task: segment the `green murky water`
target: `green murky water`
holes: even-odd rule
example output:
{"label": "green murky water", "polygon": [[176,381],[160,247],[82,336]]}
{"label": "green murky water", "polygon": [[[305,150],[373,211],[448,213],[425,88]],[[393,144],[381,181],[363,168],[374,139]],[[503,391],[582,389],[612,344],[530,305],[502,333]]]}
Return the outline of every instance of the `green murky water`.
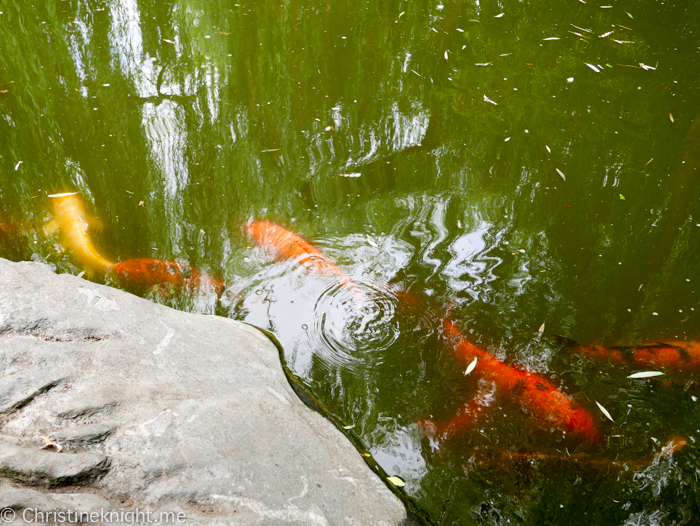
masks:
{"label": "green murky water", "polygon": [[[208,294],[167,296],[163,290],[140,292],[178,308],[237,317],[274,332],[283,344],[288,365],[362,442],[387,473],[406,480],[405,493],[437,524],[689,524],[700,514],[698,386],[691,375],[671,375],[674,382],[629,380],[630,368],[574,355],[553,336],[606,345],[700,339],[697,284],[700,279],[700,181],[700,5],[685,1],[545,2],[263,2],[234,4],[232,0],[73,0],[29,3],[7,0],[0,4],[0,256],[10,259],[46,261],[59,272],[79,273],[85,267],[40,226],[52,217],[49,193],[77,191],[104,227],[89,231],[100,253],[111,262],[144,257],[183,263],[223,280],[228,288],[220,301]],[[469,432],[441,441],[419,432],[417,419],[447,420],[479,389],[477,376],[465,373],[439,326],[447,312],[468,339],[510,364],[536,372],[562,388],[595,417],[604,439],[593,445],[552,430],[502,393]],[[363,305],[354,305],[337,281],[272,259],[246,236],[243,226],[252,218],[273,220],[312,241],[363,289]],[[689,438],[685,449],[647,464],[673,434]],[[513,458],[517,454],[585,455],[586,461]],[[111,275],[93,279],[124,287]],[[607,409],[615,421],[606,420],[595,401]]]}

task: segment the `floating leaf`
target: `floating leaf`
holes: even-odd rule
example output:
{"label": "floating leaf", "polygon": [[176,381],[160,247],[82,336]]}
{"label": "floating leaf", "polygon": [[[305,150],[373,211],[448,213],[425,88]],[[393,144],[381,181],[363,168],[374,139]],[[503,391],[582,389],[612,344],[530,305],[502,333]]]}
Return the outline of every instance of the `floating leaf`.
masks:
{"label": "floating leaf", "polygon": [[400,478],[395,476],[390,476],[387,480],[397,487],[403,487],[405,486],[405,482]]}
{"label": "floating leaf", "polygon": [[171,44],[175,44],[176,43],[172,41],[167,39],[163,39],[164,42]]}
{"label": "floating leaf", "polygon": [[495,105],[499,105],[497,103],[490,99],[485,95],[484,96],[484,101],[488,102]]}
{"label": "floating leaf", "polygon": [[476,366],[478,359],[476,356],[471,363],[468,366],[464,373],[465,376],[469,374],[473,371]]}
{"label": "floating leaf", "polygon": [[598,406],[601,411],[606,417],[612,421],[615,421],[605,407],[603,407],[600,403],[596,401],[597,406]]}
{"label": "floating leaf", "polygon": [[619,194],[620,201],[621,200],[625,200],[625,197],[621,194]]}
{"label": "floating leaf", "polygon": [[633,17],[630,13],[625,11],[626,14],[632,19],[633,19]]}
{"label": "floating leaf", "polygon": [[68,196],[75,195],[79,194],[79,192],[66,192],[68,193],[64,193],[50,194],[48,196],[49,198],[53,198],[64,197]]}
{"label": "floating leaf", "polygon": [[490,63],[475,63],[476,66],[489,66],[493,63],[488,62]]}
{"label": "floating leaf", "polygon": [[551,154],[551,151],[548,145],[545,145],[545,147],[549,154],[550,152]]}
{"label": "floating leaf", "polygon": [[545,323],[543,323],[538,330],[538,337],[541,337],[545,329]]}
{"label": "floating leaf", "polygon": [[560,176],[561,176],[564,181],[566,181],[566,178],[563,172],[557,168],[555,168],[555,169]]}
{"label": "floating leaf", "polygon": [[377,248],[380,246],[368,235],[366,237],[369,244],[374,247]]}
{"label": "floating leaf", "polygon": [[402,16],[406,13],[405,12],[401,12],[398,16],[398,18],[402,18],[400,17]]}
{"label": "floating leaf", "polygon": [[638,372],[630,375],[626,378],[635,379],[641,379],[655,377],[664,375],[664,373],[660,371],[645,371],[641,372]]}
{"label": "floating leaf", "polygon": [[598,36],[598,38],[604,38],[614,33],[614,31],[610,31],[608,32]]}
{"label": "floating leaf", "polygon": [[446,60],[448,60],[448,56],[449,50],[446,50],[444,54],[445,61]]}
{"label": "floating leaf", "polygon": [[542,39],[545,41],[551,41],[560,40],[560,38],[558,37],[550,37]]}
{"label": "floating leaf", "polygon": [[656,67],[651,67],[653,66],[646,65],[642,63],[639,63],[639,65],[642,69],[647,70],[656,70]]}
{"label": "floating leaf", "polygon": [[23,162],[24,161],[18,161],[14,168],[15,172],[16,171],[18,170],[20,166]]}
{"label": "floating leaf", "polygon": [[343,426],[343,429],[350,430],[348,429],[353,429],[355,427],[354,423],[353,425]]}
{"label": "floating leaf", "polygon": [[505,13],[501,13],[497,15],[495,15],[495,18],[499,18],[505,15],[503,14]]}
{"label": "floating leaf", "polygon": [[589,63],[585,63],[585,65],[586,65],[595,72],[598,73],[600,73],[600,69],[594,65],[593,65]]}
{"label": "floating leaf", "polygon": [[363,456],[367,458],[369,458],[371,455],[370,454],[365,452],[366,453],[362,453],[362,457]]}
{"label": "floating leaf", "polygon": [[669,117],[671,122],[673,123],[675,122],[672,114],[670,113],[669,112]]}

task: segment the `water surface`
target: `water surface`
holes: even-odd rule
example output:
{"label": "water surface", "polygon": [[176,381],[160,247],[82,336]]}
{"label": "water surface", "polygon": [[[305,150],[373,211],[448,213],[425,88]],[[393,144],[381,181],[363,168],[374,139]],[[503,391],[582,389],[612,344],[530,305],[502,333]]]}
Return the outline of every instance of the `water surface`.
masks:
{"label": "water surface", "polygon": [[[74,0],[33,5],[9,0],[0,5],[0,208],[2,258],[47,262],[59,273],[85,270],[41,225],[51,218],[50,194],[77,190],[104,228],[89,231],[99,251],[112,262],[144,257],[179,262],[223,280],[228,288],[221,301],[208,295],[172,295],[162,290],[139,292],[180,309],[232,316],[274,332],[283,345],[286,364],[354,434],[387,472],[405,480],[404,492],[436,524],[689,524],[698,513],[698,389],[693,374],[667,375],[663,381],[633,381],[630,368],[574,355],[555,336],[608,345],[700,340],[696,294],[700,260],[697,168],[700,164],[700,8],[684,1],[548,2],[276,2],[235,3],[231,0]],[[441,443],[419,432],[415,421],[424,418],[447,420],[477,391],[478,377],[467,375],[441,332],[441,320],[449,315],[472,342],[513,366],[536,372],[556,384],[595,416],[604,438],[594,445],[551,430],[501,393],[485,419],[470,432]],[[244,226],[251,218],[271,220],[309,239],[365,291],[359,308],[337,282],[286,262],[275,262],[246,236]],[[627,467],[548,460],[499,461],[487,469],[477,461],[486,447],[493,457],[505,452],[630,462]],[[685,449],[644,466],[673,434],[689,438]],[[93,279],[124,287],[111,275]],[[595,401],[607,409],[615,421],[605,418]]]}

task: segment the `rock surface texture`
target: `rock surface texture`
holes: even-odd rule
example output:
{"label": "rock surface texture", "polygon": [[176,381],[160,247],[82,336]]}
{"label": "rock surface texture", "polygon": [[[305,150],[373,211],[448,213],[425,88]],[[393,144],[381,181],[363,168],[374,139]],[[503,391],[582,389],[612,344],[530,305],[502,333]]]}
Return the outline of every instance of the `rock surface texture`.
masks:
{"label": "rock surface texture", "polygon": [[[0,508],[12,509],[21,525],[23,510],[56,511],[150,512],[136,523],[157,522],[161,512],[172,513],[163,521],[178,523],[177,512],[186,524],[235,524],[392,525],[408,523],[406,507],[364,463],[359,453],[333,424],[300,402],[283,373],[277,349],[260,331],[225,318],[184,313],[69,275],[55,275],[47,266],[34,263],[12,263],[0,258]],[[45,439],[56,444],[42,451]]]}

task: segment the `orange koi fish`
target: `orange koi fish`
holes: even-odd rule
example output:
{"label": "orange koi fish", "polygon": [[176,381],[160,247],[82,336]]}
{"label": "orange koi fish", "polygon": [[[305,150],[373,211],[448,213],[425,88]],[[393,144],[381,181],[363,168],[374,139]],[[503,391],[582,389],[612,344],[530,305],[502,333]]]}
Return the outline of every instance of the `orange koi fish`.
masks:
{"label": "orange koi fish", "polygon": [[[687,444],[687,438],[680,436],[673,436],[651,460],[620,460],[598,459],[585,454],[576,454],[568,456],[564,456],[535,453],[525,453],[500,450],[489,447],[479,447],[474,450],[473,460],[479,468],[492,470],[498,468],[507,471],[513,466],[521,463],[544,462],[560,462],[574,464],[585,468],[598,469],[607,469],[611,468],[636,470],[645,469],[651,464],[671,455],[680,450]],[[463,466],[466,472],[470,470],[467,466]]]}
{"label": "orange koi fish", "polygon": [[573,352],[587,357],[606,360],[616,364],[624,364],[632,367],[643,368],[654,367],[667,368],[682,371],[700,371],[700,342],[683,342],[657,343],[638,346],[620,346],[607,348],[595,345],[586,346],[565,338],[561,337],[559,339],[565,342]]}
{"label": "orange koi fish", "polygon": [[191,267],[173,262],[148,259],[131,259],[119,263],[114,266],[114,271],[123,279],[131,283],[149,287],[164,284],[176,287],[185,287],[190,291],[208,292],[220,295],[224,288],[224,283],[208,275],[202,273]]}
{"label": "orange koi fish", "polygon": [[101,226],[98,220],[87,215],[83,202],[78,192],[49,195],[52,200],[54,209],[54,216],[44,227],[44,232],[47,236],[59,231],[61,245],[71,253],[85,268],[86,273],[91,276],[96,272],[103,274],[110,272],[114,267],[114,263],[107,260],[97,251],[88,234],[88,227],[99,228]]}
{"label": "orange koi fish", "polygon": [[[473,372],[492,384],[494,388],[507,393],[525,409],[542,423],[554,428],[591,441],[598,441],[601,437],[592,416],[569,396],[546,380],[531,372],[518,369],[503,362],[467,341],[450,320],[446,319],[444,323],[444,333],[458,342],[454,349],[457,356],[467,364],[471,364],[476,360]],[[424,431],[435,432],[445,437],[464,430],[473,424],[478,416],[485,413],[484,409],[489,405],[491,397],[487,388],[481,386],[475,399],[465,404],[456,417],[444,424],[439,425],[429,420],[418,423]]]}
{"label": "orange koi fish", "polygon": [[309,242],[288,230],[268,221],[251,221],[246,228],[247,232],[257,244],[270,250],[276,260],[288,259],[294,261],[307,270],[313,269],[323,275],[338,277],[341,285],[353,292],[359,302],[361,298],[361,291],[350,279],[349,277]]}

